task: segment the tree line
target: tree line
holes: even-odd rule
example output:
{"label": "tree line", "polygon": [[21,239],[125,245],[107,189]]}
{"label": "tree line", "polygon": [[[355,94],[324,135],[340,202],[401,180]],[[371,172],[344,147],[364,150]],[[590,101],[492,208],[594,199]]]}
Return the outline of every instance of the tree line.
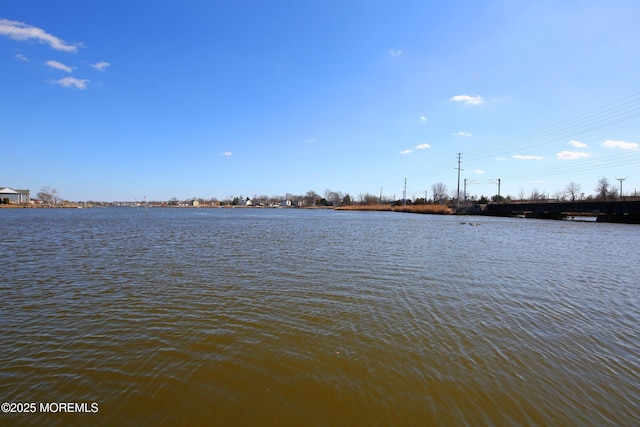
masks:
{"label": "tree line", "polygon": [[[184,205],[197,200],[201,204],[236,206],[250,204],[254,206],[275,206],[288,202],[293,206],[317,207],[328,206],[368,205],[385,204],[397,205],[456,204],[458,195],[456,189],[450,192],[445,184],[440,181],[431,185],[431,193],[426,192],[425,197],[403,198],[391,197],[369,193],[361,193],[356,196],[328,189],[324,191],[322,195],[310,189],[306,194],[300,195],[289,193],[282,195],[271,196],[254,194],[253,197],[235,196],[228,196],[222,199],[213,198],[207,199],[196,197],[181,201],[174,197],[163,203],[172,206]],[[580,184],[571,181],[564,189],[552,193],[542,192],[535,188],[527,195],[522,188],[516,196],[508,195],[504,196],[497,194],[490,197],[464,194],[461,190],[460,202],[467,204],[484,203],[504,203],[527,200],[531,201],[550,200],[568,201],[591,200],[614,200],[622,196],[617,186],[611,182],[604,176],[597,183],[593,195],[585,195]],[[58,190],[45,185],[37,194],[37,198],[44,203],[53,204],[57,203],[59,196]]]}

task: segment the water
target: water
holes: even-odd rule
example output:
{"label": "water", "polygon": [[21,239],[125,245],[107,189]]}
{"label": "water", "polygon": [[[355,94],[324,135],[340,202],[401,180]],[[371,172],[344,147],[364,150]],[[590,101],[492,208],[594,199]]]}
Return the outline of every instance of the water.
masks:
{"label": "water", "polygon": [[1,425],[578,425],[583,426],[632,425],[640,424],[640,303],[639,226],[630,225],[366,212],[275,209],[106,209],[0,210],[0,258],[3,264],[0,286],[0,402],[47,402],[98,403],[98,412],[66,413],[59,411],[0,414]]}

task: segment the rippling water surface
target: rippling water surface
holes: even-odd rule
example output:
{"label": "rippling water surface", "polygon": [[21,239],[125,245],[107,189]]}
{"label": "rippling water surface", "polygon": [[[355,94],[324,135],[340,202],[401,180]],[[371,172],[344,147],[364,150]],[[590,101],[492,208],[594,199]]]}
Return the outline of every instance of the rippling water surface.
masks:
{"label": "rippling water surface", "polygon": [[49,425],[393,425],[638,425],[640,421],[640,303],[639,226],[629,225],[364,212],[282,209],[155,209],[111,208],[75,210],[0,210],[0,300],[0,401],[5,402],[98,402],[98,413],[0,413],[0,424]]}

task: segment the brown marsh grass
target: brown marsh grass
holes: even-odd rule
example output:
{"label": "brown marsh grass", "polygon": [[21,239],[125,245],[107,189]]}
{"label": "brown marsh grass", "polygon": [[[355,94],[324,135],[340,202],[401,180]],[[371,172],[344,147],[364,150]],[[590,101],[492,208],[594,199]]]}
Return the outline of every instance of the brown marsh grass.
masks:
{"label": "brown marsh grass", "polygon": [[412,213],[433,214],[450,214],[454,212],[449,207],[442,205],[416,205],[394,206],[386,204],[378,204],[376,205],[360,205],[340,206],[335,208],[335,210],[346,210],[369,211],[388,211]]}

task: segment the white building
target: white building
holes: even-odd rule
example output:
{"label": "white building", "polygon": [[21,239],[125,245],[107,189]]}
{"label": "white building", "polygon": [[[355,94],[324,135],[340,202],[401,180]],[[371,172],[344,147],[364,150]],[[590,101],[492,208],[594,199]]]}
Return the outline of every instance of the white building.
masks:
{"label": "white building", "polygon": [[30,190],[15,190],[8,187],[4,188],[0,188],[0,200],[8,199],[10,203],[18,204],[23,203],[30,203]]}

